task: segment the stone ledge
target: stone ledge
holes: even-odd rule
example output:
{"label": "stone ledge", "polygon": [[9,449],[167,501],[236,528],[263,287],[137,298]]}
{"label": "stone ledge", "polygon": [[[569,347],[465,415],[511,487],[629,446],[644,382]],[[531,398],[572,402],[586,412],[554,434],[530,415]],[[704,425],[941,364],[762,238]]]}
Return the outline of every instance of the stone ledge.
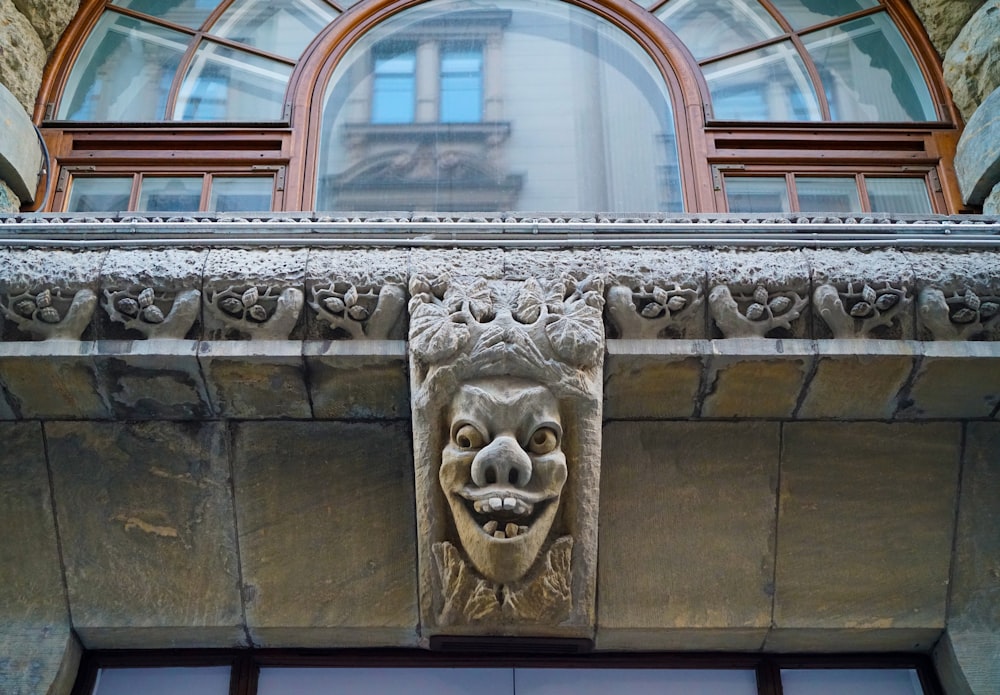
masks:
{"label": "stone ledge", "polygon": [[960,186],[965,202],[971,205],[982,205],[988,196],[1000,180],[1000,88],[997,88],[987,97],[970,118],[958,144],[954,163]]}
{"label": "stone ledge", "polygon": [[0,150],[0,177],[23,202],[33,201],[38,184],[40,167],[42,160],[42,151],[32,124],[21,105],[10,91],[0,84],[0,132],[4,133],[3,146]]}
{"label": "stone ledge", "polygon": [[605,379],[605,418],[613,420],[640,417],[647,419],[729,418],[736,417],[756,418],[858,420],[898,420],[996,417],[1000,398],[1000,344],[991,342],[933,342],[844,339],[819,340],[725,339],[712,341],[608,340]]}

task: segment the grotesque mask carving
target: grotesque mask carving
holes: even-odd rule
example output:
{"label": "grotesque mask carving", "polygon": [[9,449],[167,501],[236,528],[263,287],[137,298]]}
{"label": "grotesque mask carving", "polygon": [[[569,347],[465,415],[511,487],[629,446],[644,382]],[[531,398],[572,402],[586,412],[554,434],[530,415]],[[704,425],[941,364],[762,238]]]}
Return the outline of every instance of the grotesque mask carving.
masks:
{"label": "grotesque mask carving", "polygon": [[499,378],[468,383],[460,388],[452,404],[449,440],[443,451],[439,477],[461,542],[472,564],[487,579],[502,585],[520,580],[534,563],[547,537],[559,508],[559,499],[567,477],[566,457],[561,447],[563,434],[556,399],[546,387],[520,380]]}

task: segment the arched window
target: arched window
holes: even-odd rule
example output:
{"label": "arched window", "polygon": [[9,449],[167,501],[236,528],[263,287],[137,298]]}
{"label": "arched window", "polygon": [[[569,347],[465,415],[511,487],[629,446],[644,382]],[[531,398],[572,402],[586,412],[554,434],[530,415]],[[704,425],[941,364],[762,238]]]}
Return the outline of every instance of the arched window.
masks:
{"label": "arched window", "polygon": [[362,0],[353,4],[326,0],[86,0],[48,67],[38,114],[55,160],[56,191],[49,209],[78,212],[437,211],[594,213],[598,212],[903,213],[960,212],[950,159],[958,133],[936,59],[909,8],[894,0],[669,0],[643,4],[619,0]]}

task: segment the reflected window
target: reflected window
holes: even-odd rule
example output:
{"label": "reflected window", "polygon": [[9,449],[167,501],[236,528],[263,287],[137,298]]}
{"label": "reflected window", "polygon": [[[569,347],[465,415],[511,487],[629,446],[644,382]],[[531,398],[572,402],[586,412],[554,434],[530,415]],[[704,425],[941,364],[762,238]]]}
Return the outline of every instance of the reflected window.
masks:
{"label": "reflected window", "polygon": [[433,0],[388,18],[355,43],[338,64],[327,88],[324,104],[315,209],[326,210],[502,211],[507,210],[622,211],[680,210],[682,200],[670,98],[661,74],[648,55],[617,27],[578,7],[555,0],[501,0],[486,7],[473,0]]}

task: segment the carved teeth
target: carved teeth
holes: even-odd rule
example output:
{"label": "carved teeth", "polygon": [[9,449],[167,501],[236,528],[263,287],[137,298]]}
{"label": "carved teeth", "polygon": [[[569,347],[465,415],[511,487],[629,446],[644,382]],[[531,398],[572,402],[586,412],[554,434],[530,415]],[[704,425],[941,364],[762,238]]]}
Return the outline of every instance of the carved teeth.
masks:
{"label": "carved teeth", "polygon": [[519,531],[519,528],[517,524],[511,522],[511,523],[506,524],[505,530],[507,538],[512,538],[518,535]]}
{"label": "carved teeth", "polygon": [[489,520],[483,527],[484,531],[488,534],[492,535],[496,531],[498,526],[498,522],[494,520]]}
{"label": "carved teeth", "polygon": [[523,525],[519,525],[513,522],[508,522],[502,529],[496,520],[490,520],[483,525],[483,531],[488,535],[496,539],[509,539],[525,533],[529,530],[528,526]]}
{"label": "carved teeth", "polygon": [[507,538],[504,532],[499,530],[493,533],[494,537],[494,538],[501,539]]}
{"label": "carved teeth", "polygon": [[498,511],[503,508],[503,501],[498,497],[493,497],[488,500],[490,509],[494,511]]}
{"label": "carved teeth", "polygon": [[511,497],[503,498],[503,508],[506,510],[513,510],[517,505],[517,500]]}

